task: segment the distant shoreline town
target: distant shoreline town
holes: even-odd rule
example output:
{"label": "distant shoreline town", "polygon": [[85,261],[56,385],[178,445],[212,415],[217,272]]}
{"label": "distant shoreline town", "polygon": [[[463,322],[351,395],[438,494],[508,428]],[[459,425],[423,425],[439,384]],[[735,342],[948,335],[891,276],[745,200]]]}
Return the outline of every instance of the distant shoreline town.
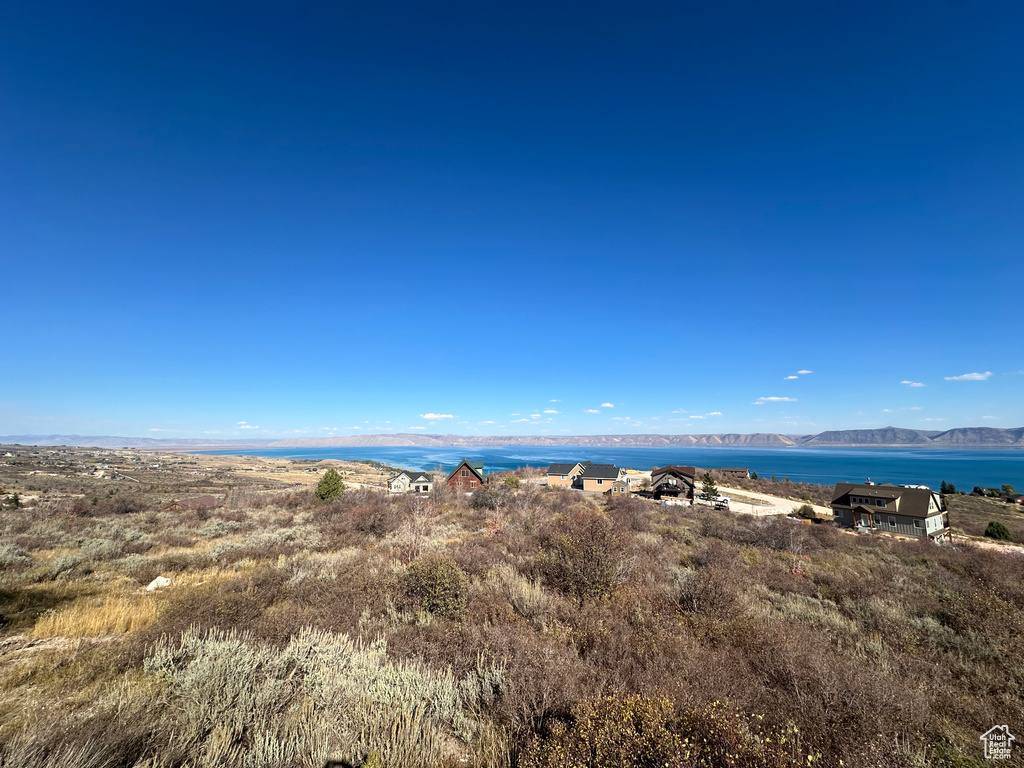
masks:
{"label": "distant shoreline town", "polygon": [[16,435],[0,436],[0,444],[36,446],[199,450],[281,448],[383,447],[455,447],[478,448],[512,446],[651,447],[731,447],[754,448],[846,447],[909,448],[972,448],[991,449],[1024,448],[1024,428],[967,427],[938,431],[886,427],[866,430],[839,430],[803,435],[772,433],[740,433],[677,435],[640,434],[557,436],[471,436],[436,434],[371,434],[321,438],[253,439],[147,438],[117,436],[45,435]]}

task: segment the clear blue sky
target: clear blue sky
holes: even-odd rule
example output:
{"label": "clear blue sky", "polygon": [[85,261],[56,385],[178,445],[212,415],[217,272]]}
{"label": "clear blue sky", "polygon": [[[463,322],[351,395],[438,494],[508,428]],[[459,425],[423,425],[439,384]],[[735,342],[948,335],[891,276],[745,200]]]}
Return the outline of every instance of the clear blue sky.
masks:
{"label": "clear blue sky", "polygon": [[978,0],[883,2],[475,2],[458,3],[8,3],[0,29],[0,278],[4,322],[0,376],[0,434],[65,433],[176,437],[322,435],[419,430],[473,434],[777,431],[794,433],[894,425],[923,428],[1024,425],[1024,99],[1024,4]]}

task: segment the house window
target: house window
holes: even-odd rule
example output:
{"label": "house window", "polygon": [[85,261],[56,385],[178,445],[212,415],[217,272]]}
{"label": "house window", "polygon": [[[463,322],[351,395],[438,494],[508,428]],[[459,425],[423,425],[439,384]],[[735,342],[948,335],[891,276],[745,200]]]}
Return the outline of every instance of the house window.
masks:
{"label": "house window", "polygon": [[924,523],[923,521],[919,519],[915,519],[914,522],[914,527],[917,528],[924,528]]}
{"label": "house window", "polygon": [[597,483],[598,485],[602,485],[603,483],[603,479],[597,479]]}
{"label": "house window", "polygon": [[566,475],[562,475],[561,478],[562,481],[567,480],[567,476]]}
{"label": "house window", "polygon": [[891,527],[895,527],[896,525],[896,521],[894,517],[890,516],[888,519],[889,526]]}
{"label": "house window", "polygon": [[471,480],[470,483],[470,487],[476,487],[477,485],[477,481],[475,480]]}
{"label": "house window", "polygon": [[460,475],[462,477],[468,477],[470,473],[468,469],[462,469]]}
{"label": "house window", "polygon": [[881,499],[877,499],[875,503],[877,504],[875,505],[879,507],[883,507],[887,506],[885,501]]}

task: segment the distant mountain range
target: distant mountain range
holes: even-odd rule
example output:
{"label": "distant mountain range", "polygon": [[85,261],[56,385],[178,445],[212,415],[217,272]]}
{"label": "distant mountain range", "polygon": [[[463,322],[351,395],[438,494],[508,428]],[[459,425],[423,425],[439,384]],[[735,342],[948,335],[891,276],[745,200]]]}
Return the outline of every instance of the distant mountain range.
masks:
{"label": "distant mountain range", "polygon": [[514,445],[533,446],[658,447],[682,446],[735,447],[929,447],[1024,448],[1024,427],[1012,428],[969,427],[938,431],[886,427],[881,429],[828,431],[809,435],[786,435],[777,433],[672,435],[637,434],[629,435],[543,436],[469,436],[424,434],[365,435],[323,438],[272,440],[225,440],[62,435],[22,435],[0,436],[0,445],[60,446],[162,450],[229,450],[233,449],[347,447],[493,447]]}

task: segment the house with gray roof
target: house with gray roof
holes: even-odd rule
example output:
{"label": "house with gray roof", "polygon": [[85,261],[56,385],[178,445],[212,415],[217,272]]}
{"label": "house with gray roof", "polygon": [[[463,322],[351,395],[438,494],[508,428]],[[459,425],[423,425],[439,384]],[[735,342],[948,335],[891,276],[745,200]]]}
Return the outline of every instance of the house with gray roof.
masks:
{"label": "house with gray roof", "polygon": [[610,490],[613,481],[618,480],[623,471],[613,464],[588,464],[580,476],[583,490],[603,492]]}
{"label": "house with gray roof", "polygon": [[549,466],[547,472],[547,484],[550,486],[573,487],[577,487],[577,481],[587,467],[591,466],[591,462],[587,461],[582,462],[568,463],[556,463]]}
{"label": "house with gray roof", "polygon": [[934,540],[941,540],[949,536],[949,521],[944,496],[925,487],[866,484],[837,483],[834,490],[831,505],[836,524],[864,532],[885,532]]}
{"label": "house with gray roof", "polygon": [[423,472],[402,470],[397,474],[387,479],[388,492],[393,494],[410,493],[427,493],[431,491],[433,486],[433,479],[430,474]]}

